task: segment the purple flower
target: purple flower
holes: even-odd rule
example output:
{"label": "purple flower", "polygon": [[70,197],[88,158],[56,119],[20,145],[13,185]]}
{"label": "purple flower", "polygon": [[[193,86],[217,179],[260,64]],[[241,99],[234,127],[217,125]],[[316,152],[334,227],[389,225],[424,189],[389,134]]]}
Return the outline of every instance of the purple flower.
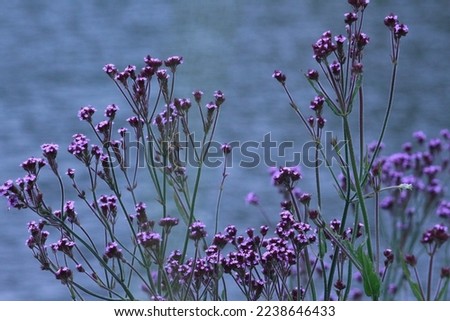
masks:
{"label": "purple flower", "polygon": [[155,72],[154,68],[153,68],[149,66],[146,66],[142,68],[140,73],[139,76],[140,77],[146,78],[148,79],[152,77],[153,76]]}
{"label": "purple flower", "polygon": [[30,158],[23,162],[22,162],[20,166],[26,171],[31,174],[37,174],[40,168],[42,168],[46,164],[44,160],[40,158],[30,157]]}
{"label": "purple flower", "polygon": [[140,128],[144,123],[145,122],[141,119],[135,116],[133,116],[126,119],[129,124],[134,128]]}
{"label": "purple flower", "polygon": [[316,96],[313,101],[311,101],[310,105],[310,109],[314,110],[318,114],[320,114],[324,103],[325,102],[325,98],[322,96]]}
{"label": "purple flower", "polygon": [[275,70],[273,74],[272,75],[273,79],[274,78],[283,85],[285,84],[286,79],[286,75],[284,74],[279,70]]}
{"label": "purple flower", "polygon": [[231,153],[232,148],[231,145],[225,143],[225,145],[224,143],[221,147],[222,152],[226,155]]}
{"label": "purple flower", "polygon": [[160,219],[159,224],[162,227],[168,228],[169,229],[174,226],[178,225],[179,221],[179,219],[177,218],[169,217],[165,217]]}
{"label": "purple flower", "polygon": [[329,66],[333,75],[338,76],[340,75],[341,67],[340,63],[336,61],[332,61],[334,62]]}
{"label": "purple flower", "polygon": [[370,0],[348,0],[348,3],[352,6],[353,6],[355,10],[359,10],[360,9],[364,10],[367,6],[369,4]]}
{"label": "purple flower", "polygon": [[72,249],[75,245],[75,242],[72,241],[65,237],[61,239],[56,243],[51,244],[51,247],[54,252],[60,251],[61,252],[62,252],[70,257],[72,257]]}
{"label": "purple flower", "polygon": [[384,23],[389,29],[393,30],[394,26],[398,23],[398,16],[392,13],[390,14],[384,18]]}
{"label": "purple flower", "polygon": [[160,59],[152,57],[149,55],[148,55],[144,58],[144,62],[149,66],[155,69],[155,70],[159,68],[162,64],[162,61]]}
{"label": "purple flower", "polygon": [[74,224],[79,225],[79,220],[78,222],[77,214],[75,210],[75,202],[73,201],[67,201],[64,206],[64,214],[67,218],[69,222]]}
{"label": "purple flower", "polygon": [[105,257],[109,259],[114,258],[116,258],[120,260],[123,259],[123,256],[121,248],[120,250],[117,243],[115,242],[109,242],[105,250]]}
{"label": "purple flower", "polygon": [[119,109],[119,107],[114,104],[110,104],[112,105],[108,105],[105,110],[105,114],[104,115],[109,118],[112,119],[114,118],[116,113]]}
{"label": "purple flower", "polygon": [[415,267],[417,264],[417,259],[414,255],[410,254],[406,255],[405,255],[404,259],[407,264],[413,267]]}
{"label": "purple flower", "polygon": [[306,77],[310,80],[317,81],[319,79],[319,75],[318,71],[313,69],[309,69],[306,75]]}
{"label": "purple flower", "polygon": [[72,271],[67,267],[60,267],[55,273],[55,275],[56,279],[60,280],[62,284],[66,284],[71,282],[72,280]]}
{"label": "purple flower", "polygon": [[57,155],[57,150],[58,152],[59,147],[57,144],[49,143],[47,144],[45,144],[41,145],[41,150],[43,151],[43,155],[50,161],[50,159],[55,159]]}
{"label": "purple flower", "polygon": [[218,107],[219,106],[225,101],[225,95],[221,92],[223,91],[218,90],[214,92],[215,103]]}
{"label": "purple flower", "polygon": [[419,144],[422,144],[426,139],[426,134],[422,131],[417,131],[413,133],[413,137],[416,139]]}
{"label": "purple flower", "polygon": [[448,229],[445,225],[440,224],[436,224],[436,225],[426,231],[422,236],[421,243],[426,244],[430,244],[434,243],[438,246],[442,245],[444,243],[448,240],[449,236]]}
{"label": "purple flower", "polygon": [[202,91],[198,90],[197,90],[193,92],[192,91],[192,95],[193,95],[196,102],[199,103],[200,103],[202,97],[204,93]]}
{"label": "purple flower", "polygon": [[109,121],[103,120],[105,121],[102,121],[95,126],[95,130],[100,133],[107,134],[109,131],[111,123]]}
{"label": "purple flower", "polygon": [[367,34],[363,33],[359,33],[356,37],[356,41],[359,48],[361,49],[367,45],[370,41],[370,39]]}
{"label": "purple flower", "polygon": [[79,111],[78,114],[79,119],[83,121],[83,120],[89,122],[89,124],[92,120],[92,117],[96,110],[95,108],[89,105],[89,106],[82,107]]}
{"label": "purple flower", "polygon": [[166,70],[164,69],[160,69],[162,70],[158,70],[156,73],[158,80],[162,82],[166,82],[169,78],[170,77]]}
{"label": "purple flower", "polygon": [[116,74],[114,79],[119,82],[125,87],[128,87],[128,85],[127,81],[129,77],[129,74],[125,72],[121,72]]}
{"label": "purple flower", "polygon": [[258,206],[259,204],[260,199],[259,198],[254,192],[249,192],[251,193],[248,193],[245,199],[245,202],[248,204]]}
{"label": "purple flower", "polygon": [[316,42],[316,43],[312,45],[314,54],[313,57],[316,61],[320,63],[321,62],[332,53],[336,50],[336,46],[332,41],[332,35],[330,31],[325,31],[322,35]]}
{"label": "purple flower", "polygon": [[136,73],[135,75],[136,67],[137,66],[132,65],[128,65],[124,70],[124,72],[123,73],[128,75],[131,79],[135,80],[136,78]]}
{"label": "purple flower", "polygon": [[439,217],[444,218],[450,219],[450,201],[442,200],[439,204],[436,212]]}
{"label": "purple flower", "polygon": [[206,228],[205,224],[200,221],[194,221],[189,227],[189,238],[194,240],[197,241],[205,237],[206,237],[207,233],[205,229]]}
{"label": "purple flower", "polygon": [[103,71],[104,71],[112,78],[114,78],[117,73],[117,69],[114,64],[107,64],[103,67]]}
{"label": "purple flower", "polygon": [[68,152],[70,153],[86,164],[88,164],[90,159],[88,148],[89,148],[89,140],[85,135],[81,134],[76,134],[72,136],[73,139],[71,143],[68,148]]}
{"label": "purple flower", "polygon": [[347,25],[351,25],[352,23],[357,21],[358,19],[358,18],[357,14],[353,12],[349,12],[344,14],[344,21]]}
{"label": "purple flower", "polygon": [[407,25],[403,24],[399,24],[397,23],[394,27],[394,34],[397,39],[401,38],[402,37],[406,36],[409,31]]}
{"label": "purple flower", "polygon": [[70,177],[69,178],[73,179],[75,174],[75,169],[69,168],[68,168],[66,172],[66,175]]}
{"label": "purple flower", "polygon": [[144,231],[146,232],[141,232],[136,235],[137,241],[140,244],[146,248],[151,249],[158,249],[161,241],[161,237],[159,233],[148,231]]}
{"label": "purple flower", "polygon": [[178,65],[182,64],[183,62],[183,57],[179,56],[171,56],[164,61],[165,66],[171,69],[172,72],[175,72]]}

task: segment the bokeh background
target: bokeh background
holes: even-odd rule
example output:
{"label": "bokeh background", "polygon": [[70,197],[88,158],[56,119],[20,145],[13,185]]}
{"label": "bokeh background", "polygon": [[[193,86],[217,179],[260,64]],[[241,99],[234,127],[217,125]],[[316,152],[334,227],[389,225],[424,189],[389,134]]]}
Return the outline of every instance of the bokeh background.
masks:
{"label": "bokeh background", "polygon": [[[125,102],[101,68],[107,63],[113,63],[121,69],[129,64],[141,65],[147,53],[163,59],[173,54],[185,57],[177,78],[177,97],[188,97],[193,90],[200,89],[211,98],[214,90],[221,89],[227,97],[217,135],[218,141],[261,141],[269,131],[275,141],[292,140],[299,149],[305,140],[305,132],[289,108],[287,99],[278,83],[271,78],[274,69],[281,69],[287,74],[289,86],[300,105],[307,107],[313,95],[302,75],[307,69],[316,66],[312,56],[311,46],[323,32],[330,29],[335,34],[344,33],[343,14],[351,9],[345,0],[221,1],[194,0],[188,1],[141,0],[127,1],[12,1],[0,0],[0,183],[21,176],[20,162],[31,156],[40,156],[40,145],[49,142],[59,143],[64,152],[74,133],[88,131],[86,124],[78,121],[77,112],[81,106],[91,104],[101,111],[107,104],[116,103],[122,108],[118,117],[128,117]],[[448,41],[450,13],[444,1],[405,1],[381,0],[372,2],[366,11],[365,30],[372,40],[366,50],[365,69],[367,132],[369,138],[376,138],[386,103],[390,69],[388,30],[383,25],[383,17],[393,11],[410,27],[410,34],[403,40],[395,107],[385,141],[388,151],[398,149],[402,143],[410,138],[413,131],[420,129],[432,135],[437,134],[441,128],[450,127],[450,115]],[[9,210],[3,198],[0,202],[0,300],[69,300],[67,290],[48,273],[41,272],[25,243],[27,237],[26,222],[36,219],[30,212]],[[232,223],[242,227],[259,226],[263,220],[257,209],[245,205],[244,198],[249,191],[257,192],[267,213],[278,214],[278,199],[263,165],[251,169],[238,167],[239,158],[235,158],[226,183],[222,209],[221,226]],[[221,172],[208,170],[203,187],[198,216],[211,224]],[[61,151],[59,158],[62,170],[76,163],[72,156]],[[58,202],[56,188],[54,193],[47,193],[47,202]],[[50,176],[44,184],[50,191],[57,186]],[[306,191],[311,186],[306,175],[301,187]],[[327,114],[329,130],[338,124]]]}

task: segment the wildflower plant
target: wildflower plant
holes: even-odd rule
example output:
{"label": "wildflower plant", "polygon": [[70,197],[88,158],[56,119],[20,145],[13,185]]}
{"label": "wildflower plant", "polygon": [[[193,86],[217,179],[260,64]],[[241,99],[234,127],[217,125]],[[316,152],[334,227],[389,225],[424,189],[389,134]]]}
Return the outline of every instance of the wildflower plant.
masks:
{"label": "wildflower plant", "polygon": [[[449,172],[450,133],[443,129],[440,137],[428,140],[423,132],[414,133],[415,142],[404,143],[401,152],[386,156],[382,154],[383,141],[393,105],[401,41],[409,32],[393,13],[383,19],[390,36],[392,71],[386,109],[376,142],[368,144],[365,136],[364,56],[371,39],[362,29],[369,0],[348,0],[352,10],[344,15],[345,33],[336,35],[326,30],[312,46],[313,57],[319,68],[307,70],[305,77],[315,94],[306,107],[300,107],[287,87],[287,76],[278,69],[272,75],[286,92],[290,105],[314,143],[313,178],[298,166],[270,168],[271,181],[280,196],[280,211],[275,216],[265,211],[257,194],[248,193],[246,203],[258,208],[267,224],[240,231],[231,223],[221,229],[219,219],[231,145],[221,145],[224,166],[216,204],[214,229],[205,225],[197,210],[203,172],[225,100],[224,94],[218,89],[206,103],[202,90],[193,91],[192,98],[177,98],[175,80],[184,59],[179,55],[163,60],[147,55],[141,68],[130,64],[121,71],[112,64],[105,65],[103,70],[125,99],[127,109],[110,103],[101,116],[95,107],[88,105],[79,110],[78,117],[91,131],[91,136],[81,133],[74,134],[67,150],[82,168],[59,169],[58,154],[64,149],[53,143],[41,145],[42,157],[32,157],[20,164],[26,175],[15,180],[7,180],[0,189],[11,208],[32,210],[37,218],[28,224],[29,238],[25,241],[43,270],[54,275],[55,279],[68,289],[72,299],[133,300],[147,297],[153,300],[226,300],[241,292],[246,300],[356,300],[365,297],[373,300],[398,298],[406,292],[421,300],[448,299],[449,270],[448,253],[450,206],[445,187]],[[58,205],[46,202],[47,191],[38,183],[44,169],[54,175],[60,198]],[[336,188],[338,201],[332,209],[323,202],[324,182],[330,178]],[[342,125],[332,141],[325,139],[326,117],[336,117]],[[329,142],[338,159],[337,166],[329,163],[323,150]],[[316,190],[305,192],[299,188],[305,179],[313,179]],[[77,199],[71,199],[69,191],[75,192]]]}

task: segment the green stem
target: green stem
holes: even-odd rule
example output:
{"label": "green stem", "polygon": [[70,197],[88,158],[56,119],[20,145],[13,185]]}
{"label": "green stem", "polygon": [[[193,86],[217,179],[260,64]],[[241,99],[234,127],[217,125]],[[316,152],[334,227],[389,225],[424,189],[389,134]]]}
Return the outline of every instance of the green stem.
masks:
{"label": "green stem", "polygon": [[373,261],[373,254],[371,238],[370,233],[370,226],[366,206],[361,184],[362,183],[359,178],[358,167],[353,146],[352,137],[347,115],[343,116],[344,126],[344,131],[346,139],[348,143],[351,166],[354,178],[355,185],[357,197],[360,205],[361,211],[363,218],[365,229],[367,237],[367,249],[369,258]]}

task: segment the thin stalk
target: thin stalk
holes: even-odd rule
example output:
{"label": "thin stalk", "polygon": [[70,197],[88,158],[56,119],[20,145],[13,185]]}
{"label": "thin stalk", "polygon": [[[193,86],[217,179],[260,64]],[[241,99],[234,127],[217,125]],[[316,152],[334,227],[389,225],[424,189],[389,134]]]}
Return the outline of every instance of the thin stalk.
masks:
{"label": "thin stalk", "polygon": [[[370,225],[367,212],[364,196],[362,191],[361,182],[359,178],[358,167],[353,147],[352,137],[351,132],[348,121],[348,117],[344,115],[343,119],[344,123],[344,128],[345,136],[348,142],[350,161],[353,173],[356,191],[357,196],[360,206],[366,231],[370,231]],[[371,261],[373,259],[373,255],[372,244],[371,240],[370,233],[367,233],[367,245],[368,255]]]}

